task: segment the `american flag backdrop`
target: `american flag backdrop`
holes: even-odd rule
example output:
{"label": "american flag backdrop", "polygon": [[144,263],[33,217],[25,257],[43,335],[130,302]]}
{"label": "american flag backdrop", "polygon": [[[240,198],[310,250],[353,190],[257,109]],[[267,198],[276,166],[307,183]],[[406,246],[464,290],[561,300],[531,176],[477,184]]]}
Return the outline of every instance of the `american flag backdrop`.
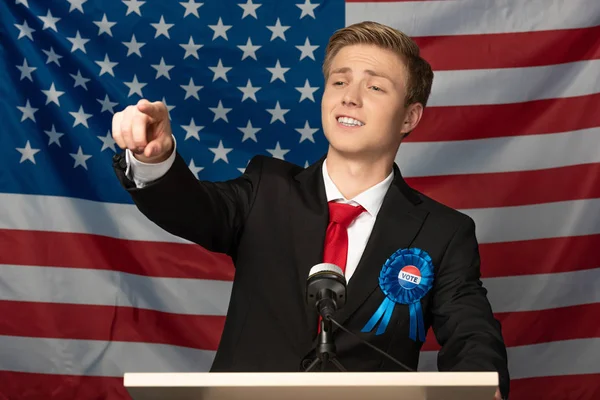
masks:
{"label": "american flag backdrop", "polygon": [[[130,399],[122,384],[123,372],[208,371],[223,327],[234,270],[226,256],[213,254],[160,230],[138,212],[112,172],[112,157],[118,149],[110,133],[112,115],[142,98],[167,103],[179,151],[199,179],[220,180],[238,177],[254,154],[272,155],[302,165],[316,161],[327,149],[320,125],[321,65],[327,40],[336,29],[363,20],[375,20],[398,28],[415,38],[435,70],[434,89],[420,125],[401,147],[397,160],[410,185],[476,219],[484,284],[497,317],[501,321],[508,349],[512,399],[600,399],[600,31],[600,0],[355,1],[329,0],[186,0],[4,0],[0,1],[0,394],[0,399]],[[429,331],[419,368],[434,370],[438,345]]]}

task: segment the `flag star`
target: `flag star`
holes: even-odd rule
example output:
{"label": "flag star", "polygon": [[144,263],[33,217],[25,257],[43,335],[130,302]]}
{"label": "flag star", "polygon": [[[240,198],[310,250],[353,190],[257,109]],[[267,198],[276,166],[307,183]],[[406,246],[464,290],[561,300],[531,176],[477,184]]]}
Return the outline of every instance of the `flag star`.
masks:
{"label": "flag star", "polygon": [[250,98],[257,102],[256,93],[257,91],[261,89],[261,87],[253,87],[249,78],[247,84],[245,87],[238,87],[239,90],[243,92],[243,97],[241,101],[243,102],[245,99]]}
{"label": "flag star", "polygon": [[59,147],[61,147],[60,140],[59,142],[60,138],[61,137],[65,134],[64,133],[60,133],[56,131],[54,124],[52,124],[52,129],[49,131],[44,131],[49,137],[49,141],[48,145],[49,147],[52,143],[56,143]]}
{"label": "flag star", "polygon": [[305,140],[308,140],[314,143],[315,143],[314,137],[313,136],[318,130],[318,128],[310,128],[308,121],[305,121],[305,124],[303,128],[298,128],[294,129],[299,133],[301,134],[301,135],[299,143],[301,143]]}
{"label": "flag star", "polygon": [[60,66],[60,64],[59,59],[64,57],[59,55],[54,52],[53,47],[50,47],[50,50],[42,50],[47,56],[48,58],[46,62],[46,64],[53,62]]}
{"label": "flag star", "polygon": [[192,158],[188,167],[192,173],[196,176],[197,179],[199,179],[198,173],[202,171],[204,168],[205,167],[196,166],[194,161]]}
{"label": "flag star", "polygon": [[169,115],[169,119],[171,119],[170,112],[170,111],[176,107],[177,106],[172,106],[167,104],[165,97],[163,95],[162,101],[165,105],[168,111]]}
{"label": "flag star", "polygon": [[126,16],[133,12],[137,13],[140,17],[141,16],[141,12],[140,7],[147,1],[131,0],[123,0],[123,2],[127,7],[127,9]]}
{"label": "flag star", "polygon": [[114,114],[114,110],[112,109],[119,103],[115,102],[111,102],[107,94],[106,93],[104,100],[99,99],[95,99],[102,105],[102,109],[100,112],[108,111],[112,114]]}
{"label": "flag star", "polygon": [[190,124],[188,125],[181,125],[182,128],[186,131],[186,135],[184,140],[186,140],[190,138],[194,138],[199,141],[200,141],[199,135],[199,131],[203,129],[205,127],[203,126],[199,126],[195,124],[194,118],[191,118]]}
{"label": "flag star", "polygon": [[309,164],[308,160],[306,160],[304,166],[305,169],[309,167],[310,164]]}
{"label": "flag star", "polygon": [[87,155],[82,152],[82,148],[80,145],[77,153],[68,153],[74,158],[75,162],[73,168],[76,168],[77,166],[81,166],[87,170],[87,166],[86,161],[93,156]]}
{"label": "flag star", "polygon": [[310,15],[313,19],[316,19],[314,12],[314,9],[320,5],[318,4],[312,4],[311,5],[310,0],[305,0],[305,4],[296,4],[296,6],[302,10],[300,17],[301,20],[304,16]]}
{"label": "flag star", "polygon": [[88,0],[67,0],[71,5],[69,11],[69,13],[76,9],[83,13],[84,13],[82,5]]}
{"label": "flag star", "polygon": [[272,41],[276,38],[278,37],[286,41],[285,35],[285,31],[287,31],[292,26],[282,26],[278,17],[276,23],[274,26],[267,26],[268,29],[272,31],[272,35],[270,41]]}
{"label": "flag star", "polygon": [[232,25],[223,25],[221,17],[220,16],[217,25],[209,25],[209,28],[213,30],[214,34],[212,40],[214,41],[218,36],[222,37],[226,40],[228,40],[227,33],[228,30],[231,29]]}
{"label": "flag star", "polygon": [[180,46],[186,50],[184,57],[185,60],[188,56],[192,56],[199,60],[198,52],[197,54],[197,50],[204,46],[200,44],[195,44],[192,36],[191,35],[187,44],[180,44]]}
{"label": "flag star", "polygon": [[256,51],[262,47],[263,46],[257,46],[253,45],[250,38],[248,38],[246,45],[238,45],[237,47],[243,50],[242,60],[243,60],[248,57],[252,57],[253,59],[257,60]]}
{"label": "flag star", "polygon": [[226,73],[232,69],[232,67],[224,67],[221,60],[220,58],[216,67],[209,67],[209,68],[214,74],[213,78],[213,82],[220,78],[221,78],[227,82],[229,82],[227,78]]}
{"label": "flag star", "polygon": [[61,20],[61,18],[57,18],[52,16],[52,14],[50,10],[48,10],[46,16],[38,16],[38,18],[44,22],[42,30],[51,29],[52,29],[56,32],[58,32],[58,30],[56,26],[56,23]]}
{"label": "flag star", "polygon": [[184,18],[189,15],[191,14],[199,18],[198,9],[199,7],[203,6],[204,3],[197,3],[196,4],[194,0],[190,0],[186,3],[184,2],[180,2],[180,4],[184,7],[186,11],[185,10]]}
{"label": "flag star", "polygon": [[247,4],[238,4],[239,8],[240,7],[244,10],[243,14],[241,18],[242,19],[249,15],[253,16],[256,19],[258,19],[256,12],[256,10],[263,4],[254,4],[253,5],[252,0],[247,0]]}
{"label": "flag star", "polygon": [[127,56],[129,56],[134,53],[142,57],[140,50],[146,43],[138,42],[137,41],[134,33],[132,36],[132,40],[129,42],[122,42],[128,49]]}
{"label": "flag star", "polygon": [[217,107],[209,107],[209,108],[215,115],[213,121],[214,122],[218,120],[218,119],[222,119],[227,122],[229,122],[227,118],[227,113],[231,111],[233,109],[231,108],[224,108],[220,99]]}
{"label": "flag star", "polygon": [[19,163],[23,163],[24,161],[28,160],[34,164],[36,164],[35,158],[34,157],[40,150],[41,149],[36,149],[31,147],[29,140],[28,140],[24,148],[17,148],[15,149],[21,153],[21,158]]}
{"label": "flag star", "polygon": [[92,114],[88,114],[84,112],[83,107],[80,105],[78,112],[69,112],[75,119],[73,126],[74,127],[80,124],[84,125],[85,127],[89,128],[87,120],[88,119],[92,117]]}
{"label": "flag star", "polygon": [[238,171],[242,174],[244,174],[247,167],[249,163],[249,160],[246,164],[246,166],[242,168],[238,168]]}
{"label": "flag star", "polygon": [[29,8],[28,0],[16,0],[16,5],[21,4],[22,4],[26,7]]}
{"label": "flag star", "polygon": [[284,75],[290,68],[282,68],[278,59],[274,68],[266,68],[268,71],[272,73],[272,76],[270,81],[271,83],[277,79],[279,79],[286,83]]}
{"label": "flag star", "polygon": [[104,33],[112,37],[112,33],[111,29],[115,24],[116,26],[116,22],[109,22],[107,19],[106,13],[104,13],[104,15],[101,21],[93,21],[99,28],[98,36],[99,36]]}
{"label": "flag star", "polygon": [[308,36],[305,41],[304,45],[300,46],[296,46],[297,49],[301,51],[300,60],[305,59],[303,58],[308,57],[314,60],[315,60],[314,51],[321,46],[316,45],[311,45]]}
{"label": "flag star", "polygon": [[45,105],[50,104],[48,103],[53,102],[60,106],[59,99],[59,97],[63,95],[66,92],[61,91],[57,91],[55,88],[55,84],[53,82],[49,90],[42,90],[42,92],[46,95],[47,99]]}
{"label": "flag star", "polygon": [[219,160],[222,160],[229,164],[227,154],[233,150],[232,148],[224,148],[223,144],[221,139],[217,148],[209,148],[209,150],[215,154],[213,162],[214,163]]}
{"label": "flag star", "polygon": [[99,76],[101,76],[105,73],[109,73],[110,75],[114,77],[114,73],[113,69],[117,64],[118,66],[118,62],[111,62],[108,56],[108,54],[105,54],[105,56],[104,61],[95,61],[95,63],[99,65],[101,67],[101,71],[99,72]]}
{"label": "flag star", "polygon": [[295,89],[299,91],[301,95],[299,102],[301,102],[305,99],[309,99],[314,102],[316,102],[314,98],[313,93],[319,89],[319,87],[311,87],[307,78],[303,87],[296,87]]}
{"label": "flag star", "polygon": [[26,59],[24,59],[23,65],[19,66],[17,64],[16,68],[18,68],[21,72],[20,80],[23,80],[24,78],[28,78],[32,83],[33,81],[31,74],[31,73],[37,69],[37,67],[29,67],[28,63]]}
{"label": "flag star", "polygon": [[164,19],[164,16],[161,15],[161,17],[159,23],[154,23],[150,24],[156,29],[156,32],[154,38],[161,36],[159,35],[163,35],[170,39],[170,36],[168,30],[175,24],[167,24]]}
{"label": "flag star", "polygon": [[142,88],[146,86],[148,84],[146,83],[138,82],[136,74],[134,74],[133,80],[129,82],[122,82],[127,86],[128,86],[130,90],[128,94],[128,97],[132,96],[135,92],[136,93],[141,97],[143,97]]}
{"label": "flag star", "polygon": [[71,49],[71,53],[72,53],[78,49],[87,54],[85,47],[85,43],[89,42],[89,39],[85,39],[81,37],[79,32],[77,29],[76,36],[73,38],[67,38],[73,45]]}
{"label": "flag star", "polygon": [[285,124],[286,122],[284,116],[286,114],[291,110],[287,109],[281,109],[280,105],[278,100],[274,109],[267,109],[267,110],[272,116],[270,123],[271,124],[277,120],[279,120]]}
{"label": "flag star", "polygon": [[16,106],[23,114],[20,122],[22,122],[26,120],[26,119],[30,119],[34,122],[36,122],[34,114],[38,111],[38,108],[35,108],[31,107],[29,99],[27,99],[26,104],[24,107],[20,106]]}
{"label": "flag star", "polygon": [[77,75],[70,74],[71,77],[75,80],[74,87],[81,86],[86,90],[87,90],[87,88],[86,83],[90,81],[91,80],[87,78],[83,78],[80,72],[80,70],[78,70]]}
{"label": "flag star", "polygon": [[31,40],[33,41],[32,33],[35,32],[35,29],[29,27],[27,22],[28,21],[24,20],[23,24],[19,25],[20,24],[14,24],[14,26],[16,26],[19,31],[19,35],[17,39],[21,39],[23,37],[27,37]]}
{"label": "flag star", "polygon": [[157,70],[157,73],[155,79],[157,79],[162,76],[164,76],[168,79],[170,80],[171,79],[169,73],[169,72],[173,67],[174,69],[174,65],[169,65],[165,64],[164,59],[162,56],[161,59],[160,64],[151,65],[151,68],[152,67]]}
{"label": "flag star", "polygon": [[105,150],[106,149],[110,149],[115,153],[116,153],[115,142],[111,134],[110,129],[105,136],[97,136],[98,139],[103,142],[101,150],[101,152]]}
{"label": "flag star", "polygon": [[180,85],[186,92],[184,100],[185,100],[190,97],[193,97],[199,100],[198,91],[202,89],[204,87],[202,86],[197,86],[195,85],[192,77],[191,77],[188,85]]}
{"label": "flag star", "polygon": [[271,153],[272,157],[284,160],[284,156],[291,150],[287,149],[282,149],[278,141],[275,148],[273,149],[267,149],[268,152]]}
{"label": "flag star", "polygon": [[238,127],[237,129],[241,131],[244,135],[243,134],[242,142],[243,142],[248,139],[253,139],[256,143],[257,141],[256,133],[260,131],[262,129],[260,128],[254,128],[252,125],[250,120],[248,120],[246,127]]}

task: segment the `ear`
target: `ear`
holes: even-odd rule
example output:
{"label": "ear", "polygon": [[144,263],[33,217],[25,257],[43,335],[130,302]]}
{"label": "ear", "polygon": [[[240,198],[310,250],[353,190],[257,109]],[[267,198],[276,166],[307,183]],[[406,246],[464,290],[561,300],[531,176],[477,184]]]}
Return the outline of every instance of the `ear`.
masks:
{"label": "ear", "polygon": [[405,137],[412,131],[414,130],[420,121],[423,113],[423,107],[421,103],[413,103],[408,106],[405,115],[405,117],[402,123],[401,131]]}

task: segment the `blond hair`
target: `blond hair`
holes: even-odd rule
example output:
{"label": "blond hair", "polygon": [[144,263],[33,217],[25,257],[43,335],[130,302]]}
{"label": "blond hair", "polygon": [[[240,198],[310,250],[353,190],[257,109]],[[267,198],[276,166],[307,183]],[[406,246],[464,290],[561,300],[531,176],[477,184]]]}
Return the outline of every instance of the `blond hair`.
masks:
{"label": "blond hair", "polygon": [[418,46],[409,36],[398,30],[376,22],[364,21],[338,30],[332,35],[326,48],[323,69],[325,80],[327,80],[333,58],[345,46],[361,44],[374,45],[393,52],[399,56],[405,62],[408,72],[407,93],[405,104],[421,103],[425,107],[430,94],[434,75],[430,64],[420,56],[420,50]]}

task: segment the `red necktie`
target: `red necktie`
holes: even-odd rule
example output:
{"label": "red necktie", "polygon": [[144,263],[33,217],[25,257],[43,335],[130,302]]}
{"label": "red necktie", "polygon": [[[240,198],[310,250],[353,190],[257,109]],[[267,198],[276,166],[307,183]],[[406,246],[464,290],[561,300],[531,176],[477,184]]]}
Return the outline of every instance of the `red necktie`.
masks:
{"label": "red necktie", "polygon": [[365,209],[361,206],[354,206],[342,203],[329,202],[329,209],[330,221],[327,228],[326,233],[323,262],[337,265],[345,272],[348,250],[348,238],[347,229],[354,219],[360,215]]}

